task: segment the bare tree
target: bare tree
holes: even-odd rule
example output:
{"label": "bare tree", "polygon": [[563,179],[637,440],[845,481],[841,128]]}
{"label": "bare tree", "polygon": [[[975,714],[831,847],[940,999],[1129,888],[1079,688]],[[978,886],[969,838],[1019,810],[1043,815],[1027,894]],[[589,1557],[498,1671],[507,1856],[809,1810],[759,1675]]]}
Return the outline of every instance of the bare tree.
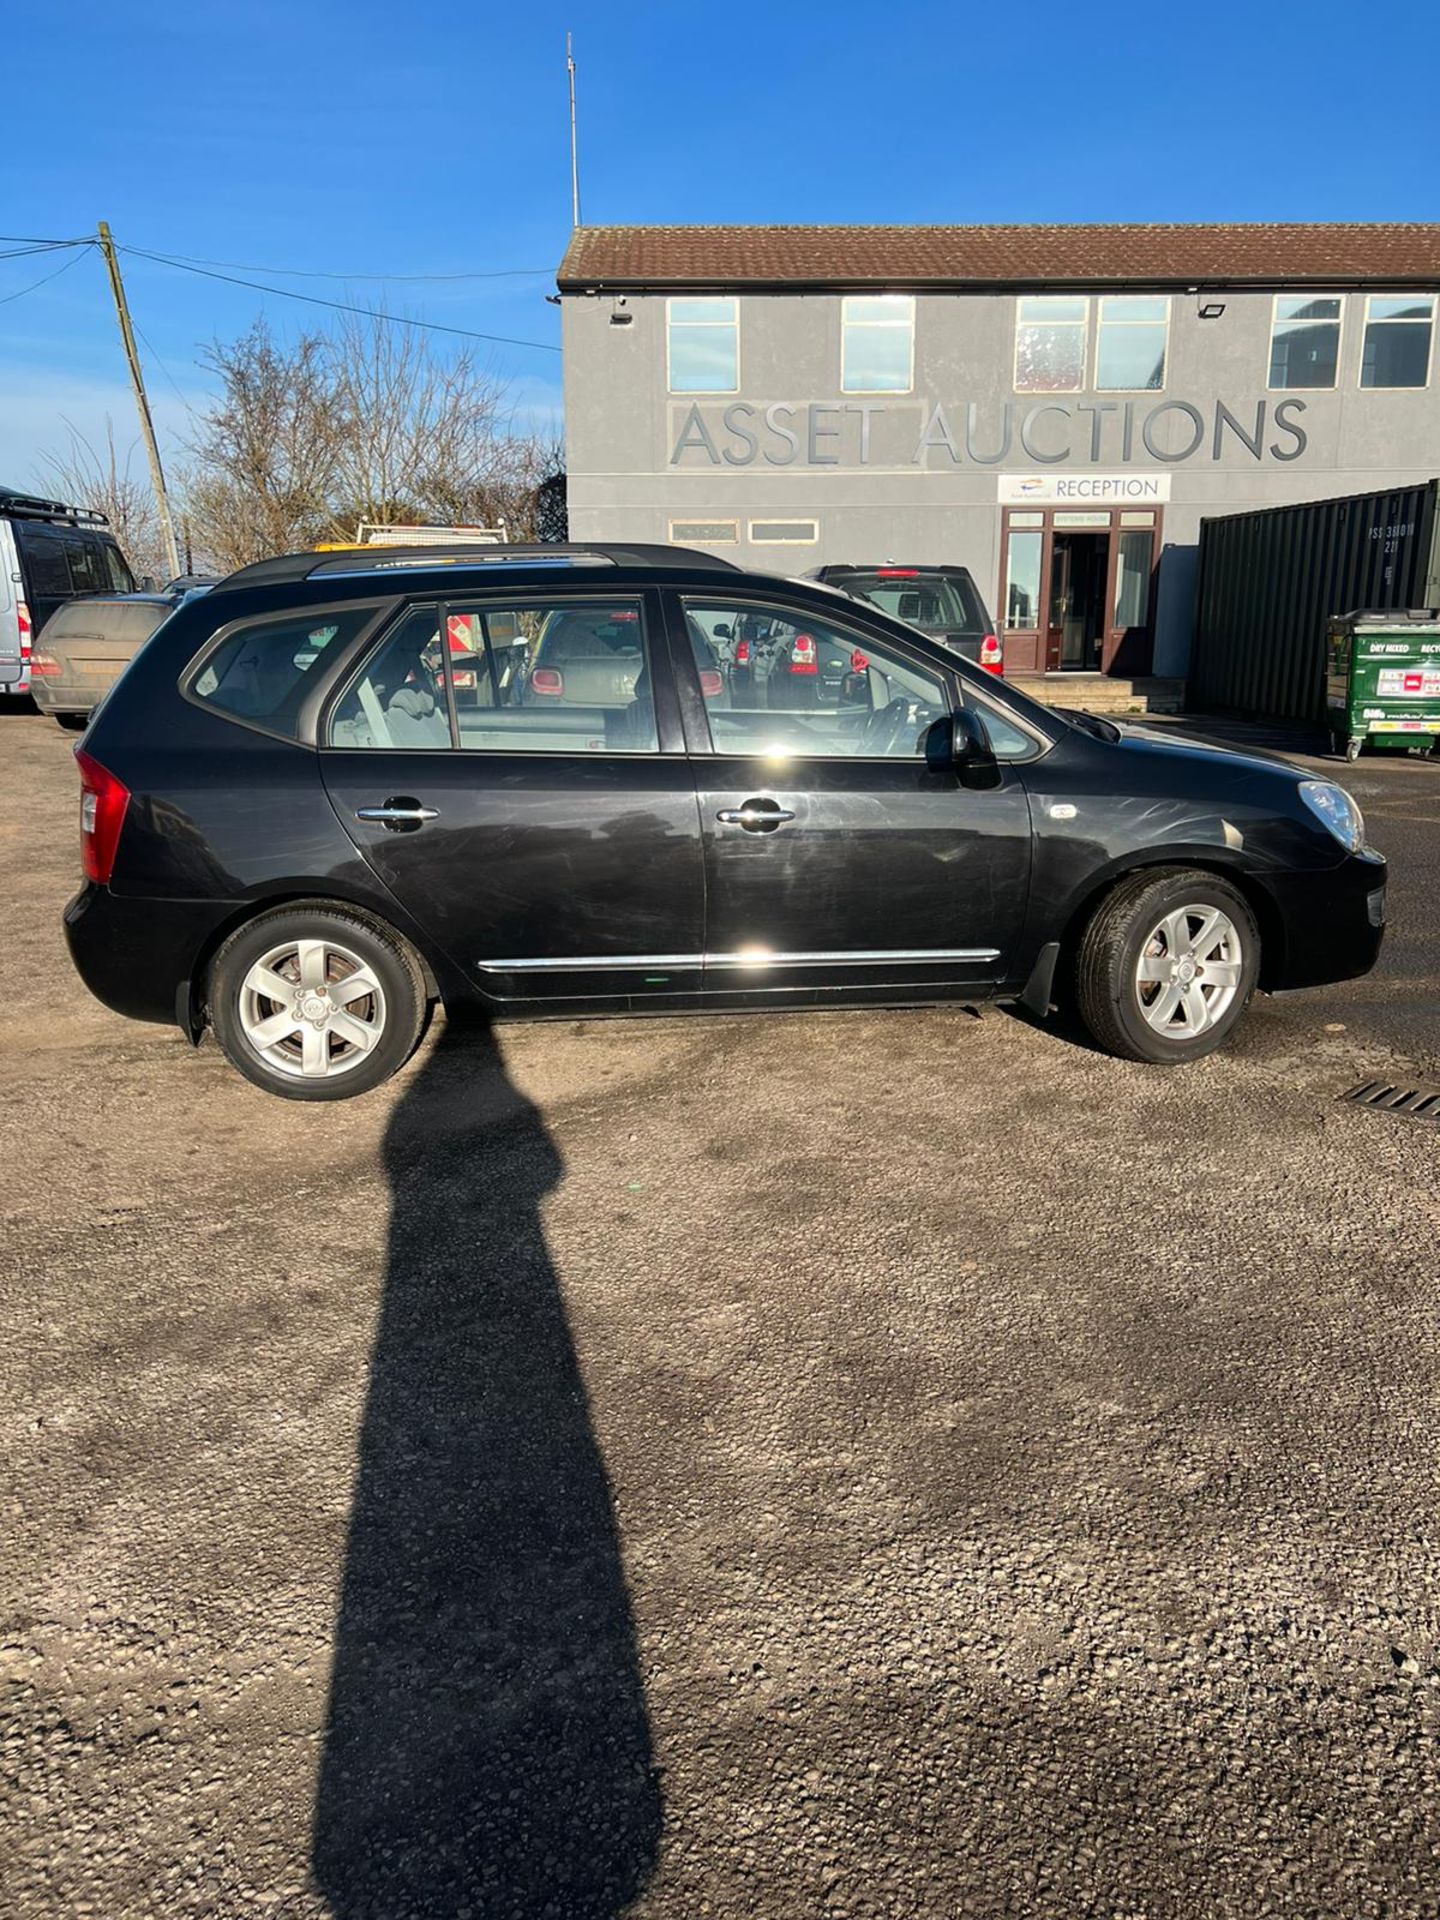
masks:
{"label": "bare tree", "polygon": [[137,578],[149,574],[160,580],[168,577],[169,561],[161,536],[149,478],[132,474],[133,442],[122,458],[116,444],[113,422],[107,415],[104,448],[98,449],[68,420],[63,421],[70,440],[65,451],[42,454],[37,471],[37,485],[67,504],[95,509],[105,515]]}
{"label": "bare tree", "polygon": [[198,548],[217,563],[233,567],[268,554],[351,538],[360,520],[505,525],[513,537],[532,538],[538,486],[557,470],[558,449],[512,430],[503,382],[465,351],[446,354],[412,328],[348,317],[332,334],[308,333],[289,347],[277,341],[262,320],[232,344],[214,344],[204,360],[221,385],[216,401],[203,414],[184,488]]}
{"label": "bare tree", "polygon": [[330,343],[320,334],[305,334],[288,349],[275,341],[264,321],[228,345],[217,342],[202,356],[202,364],[220,380],[220,394],[202,415],[183,485],[198,548],[217,565],[233,568],[267,555],[346,536],[333,510],[333,481],[342,426],[332,389]]}

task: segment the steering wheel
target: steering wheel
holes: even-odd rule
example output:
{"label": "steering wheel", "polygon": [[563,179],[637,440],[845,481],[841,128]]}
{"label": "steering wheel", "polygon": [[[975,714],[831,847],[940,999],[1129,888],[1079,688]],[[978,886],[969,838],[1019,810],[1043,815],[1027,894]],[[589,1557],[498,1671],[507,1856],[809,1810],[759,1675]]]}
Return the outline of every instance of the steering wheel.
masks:
{"label": "steering wheel", "polygon": [[898,696],[882,708],[872,711],[862,729],[859,743],[861,752],[886,755],[893,752],[904,730],[911,720],[914,703],[907,696]]}

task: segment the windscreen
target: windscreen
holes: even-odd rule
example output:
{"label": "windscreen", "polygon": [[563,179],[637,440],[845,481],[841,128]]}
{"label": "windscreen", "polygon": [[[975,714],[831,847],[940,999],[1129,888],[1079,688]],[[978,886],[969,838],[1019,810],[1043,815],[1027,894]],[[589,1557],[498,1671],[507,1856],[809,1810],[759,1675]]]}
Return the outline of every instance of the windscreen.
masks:
{"label": "windscreen", "polygon": [[830,583],[874,604],[884,612],[921,631],[958,633],[980,637],[990,630],[980,598],[968,576],[934,571],[873,569],[831,576]]}

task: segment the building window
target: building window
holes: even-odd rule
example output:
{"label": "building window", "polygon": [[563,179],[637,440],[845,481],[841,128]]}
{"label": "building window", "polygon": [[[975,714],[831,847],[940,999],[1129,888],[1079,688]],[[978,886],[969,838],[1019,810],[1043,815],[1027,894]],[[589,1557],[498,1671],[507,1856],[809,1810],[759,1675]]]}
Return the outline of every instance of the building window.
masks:
{"label": "building window", "polygon": [[1169,309],[1168,296],[1119,296],[1099,299],[1095,383],[1096,391],[1155,391],[1164,387]]}
{"label": "building window", "polygon": [[1328,389],[1337,385],[1342,307],[1340,297],[1303,297],[1275,296],[1272,326],[1269,389]]}
{"label": "building window", "polygon": [[1428,384],[1435,308],[1435,295],[1393,296],[1370,295],[1367,299],[1360,386],[1365,389],[1419,389]]}
{"label": "building window", "polygon": [[668,387],[672,393],[733,393],[739,390],[739,342],[738,301],[731,297],[717,298],[671,298],[667,307]]}
{"label": "building window", "polygon": [[1038,296],[1018,300],[1015,363],[1015,390],[1021,392],[1078,392],[1084,387],[1088,302],[1084,297]]}
{"label": "building window", "polygon": [[1002,619],[1006,629],[1037,630],[1039,625],[1040,586],[1044,540],[1044,514],[1013,514],[1009,519],[1007,560]]}
{"label": "building window", "polygon": [[813,519],[798,520],[752,519],[749,523],[749,541],[754,544],[813,544],[818,538],[818,522]]}
{"label": "building window", "polygon": [[669,538],[672,543],[688,545],[729,545],[738,543],[738,522],[732,520],[670,520],[669,525]]}
{"label": "building window", "polygon": [[842,391],[853,393],[908,392],[913,384],[914,300],[910,295],[850,296],[842,302]]}

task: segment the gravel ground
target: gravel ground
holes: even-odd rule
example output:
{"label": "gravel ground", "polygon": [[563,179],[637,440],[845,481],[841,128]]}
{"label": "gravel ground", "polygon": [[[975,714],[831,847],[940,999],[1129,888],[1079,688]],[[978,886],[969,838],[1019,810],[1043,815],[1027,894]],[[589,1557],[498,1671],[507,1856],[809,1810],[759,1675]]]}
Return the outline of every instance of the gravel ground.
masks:
{"label": "gravel ground", "polygon": [[267,1100],[206,1049],[108,1015],[73,982],[57,925],[76,865],[69,741],[44,720],[0,720],[0,1137],[7,1174],[0,1393],[3,1788],[0,1909],[8,1920],[202,1916],[400,1920],[1017,1915],[1029,1920],[1254,1920],[1261,1915],[1432,1920],[1440,1903],[1440,1544],[1436,1445],[1436,1135],[1335,1103],[1371,1071],[1436,1070],[1439,769],[1411,762],[1346,770],[1396,868],[1394,939],[1372,980],[1255,1007],[1234,1050],[1176,1075],[1116,1063],[1001,1011],[553,1025],[470,1038],[442,1028],[391,1089],[328,1111]]}

